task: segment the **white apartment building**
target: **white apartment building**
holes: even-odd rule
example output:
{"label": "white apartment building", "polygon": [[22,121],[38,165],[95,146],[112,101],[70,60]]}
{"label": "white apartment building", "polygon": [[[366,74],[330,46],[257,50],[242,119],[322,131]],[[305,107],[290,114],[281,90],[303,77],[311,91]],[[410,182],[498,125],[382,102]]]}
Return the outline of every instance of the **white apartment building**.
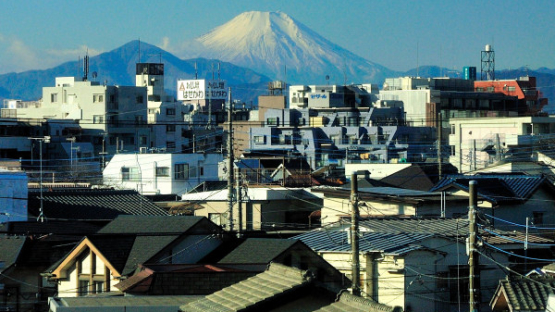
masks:
{"label": "white apartment building", "polygon": [[451,129],[449,137],[450,153],[449,162],[459,169],[460,173],[478,170],[503,159],[509,158],[521,160],[533,160],[538,151],[549,149],[555,129],[555,117],[537,117],[527,116],[525,117],[490,118],[453,118],[449,121]]}
{"label": "white apartment building", "polygon": [[378,86],[373,84],[362,84],[358,85],[295,85],[289,86],[289,108],[322,108],[355,107],[370,107],[372,102],[375,100],[378,93]]}
{"label": "white apartment building", "polygon": [[[111,154],[124,150],[138,151],[139,147],[147,146],[149,131],[146,126],[147,108],[147,91],[145,87],[125,86],[114,86],[104,85],[94,81],[80,81],[72,77],[56,77],[55,87],[43,87],[42,101],[33,102],[20,102],[16,108],[16,119],[76,120],[83,132],[80,140],[94,142],[96,149],[95,153],[104,152]],[[86,135],[90,139],[84,139]]]}
{"label": "white apartment building", "polygon": [[199,184],[206,181],[218,181],[218,163],[223,160],[222,154],[187,154],[155,153],[141,153],[139,154],[116,154],[107,165],[103,172],[103,181],[104,185],[120,189],[134,189],[143,195],[162,194],[175,194],[180,195],[187,192]]}

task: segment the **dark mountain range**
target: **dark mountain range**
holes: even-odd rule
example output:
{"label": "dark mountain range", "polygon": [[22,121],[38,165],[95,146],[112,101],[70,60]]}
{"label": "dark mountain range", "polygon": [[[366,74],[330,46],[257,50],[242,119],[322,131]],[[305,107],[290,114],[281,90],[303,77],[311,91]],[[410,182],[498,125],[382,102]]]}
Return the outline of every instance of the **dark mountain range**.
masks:
{"label": "dark mountain range", "polygon": [[[132,41],[116,49],[90,58],[89,80],[97,81],[113,85],[120,85],[131,86],[135,84],[135,65],[139,58],[139,43],[140,47],[141,62],[162,62],[165,66],[165,88],[174,96],[178,79],[195,79],[195,63],[197,63],[198,78],[212,78],[213,74],[217,76],[217,70],[219,61],[200,58],[183,60],[155,46],[140,41]],[[42,94],[42,87],[53,86],[56,78],[69,76],[82,77],[82,64],[77,61],[65,63],[53,68],[45,70],[35,70],[18,73],[11,73],[0,75],[0,98],[4,98],[28,100],[38,100]],[[248,103],[255,100],[259,94],[265,94],[270,79],[249,69],[236,66],[230,63],[220,62],[220,76],[227,81],[228,85],[237,87],[233,94],[234,98],[241,99]]]}

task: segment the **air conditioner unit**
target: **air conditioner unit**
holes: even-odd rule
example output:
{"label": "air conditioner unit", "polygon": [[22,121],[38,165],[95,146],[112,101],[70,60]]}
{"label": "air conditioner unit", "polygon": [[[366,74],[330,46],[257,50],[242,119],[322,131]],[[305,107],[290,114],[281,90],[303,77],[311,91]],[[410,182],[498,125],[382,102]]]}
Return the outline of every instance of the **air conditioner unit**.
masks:
{"label": "air conditioner unit", "polygon": [[147,147],[140,147],[140,154],[148,153],[147,152]]}

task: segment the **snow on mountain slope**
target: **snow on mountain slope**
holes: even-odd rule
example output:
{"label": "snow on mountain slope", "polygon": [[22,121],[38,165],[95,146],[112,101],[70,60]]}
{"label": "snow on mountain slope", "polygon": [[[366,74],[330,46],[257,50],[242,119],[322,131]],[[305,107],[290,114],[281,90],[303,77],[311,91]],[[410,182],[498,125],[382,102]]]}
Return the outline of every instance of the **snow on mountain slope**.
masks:
{"label": "snow on mountain slope", "polygon": [[[380,65],[373,63],[354,54],[329,41],[301,23],[293,19],[283,12],[263,12],[253,11],[243,13],[195,40],[194,46],[201,48],[189,56],[211,58],[218,59],[251,69],[271,77],[294,83],[313,84],[326,84],[326,75],[330,78],[329,82],[339,84],[353,82],[357,83],[368,82],[382,83],[384,77],[389,75],[393,72]],[[285,78],[285,67],[288,72]]]}

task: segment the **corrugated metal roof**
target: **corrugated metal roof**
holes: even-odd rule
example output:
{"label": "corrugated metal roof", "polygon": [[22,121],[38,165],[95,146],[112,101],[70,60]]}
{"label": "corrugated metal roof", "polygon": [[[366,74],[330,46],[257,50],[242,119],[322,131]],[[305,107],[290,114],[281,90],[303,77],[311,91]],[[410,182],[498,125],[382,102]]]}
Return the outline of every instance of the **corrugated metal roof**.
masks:
{"label": "corrugated metal roof", "polygon": [[546,177],[539,175],[523,175],[501,174],[489,174],[485,175],[450,175],[445,177],[429,191],[438,191],[453,186],[468,191],[468,182],[472,180],[477,180],[477,191],[479,195],[494,201],[519,200],[524,200],[530,197],[537,189],[541,185],[546,181]]}
{"label": "corrugated metal roof", "polygon": [[[434,235],[430,234],[408,233],[382,233],[362,232],[359,238],[359,246],[360,252],[382,252],[392,254],[402,254],[411,251],[423,248],[422,246],[416,245],[421,241]],[[318,229],[293,237],[293,239],[299,239],[312,249],[316,251],[339,252],[351,252],[351,246],[348,240],[348,231],[342,230],[332,230]]]}

